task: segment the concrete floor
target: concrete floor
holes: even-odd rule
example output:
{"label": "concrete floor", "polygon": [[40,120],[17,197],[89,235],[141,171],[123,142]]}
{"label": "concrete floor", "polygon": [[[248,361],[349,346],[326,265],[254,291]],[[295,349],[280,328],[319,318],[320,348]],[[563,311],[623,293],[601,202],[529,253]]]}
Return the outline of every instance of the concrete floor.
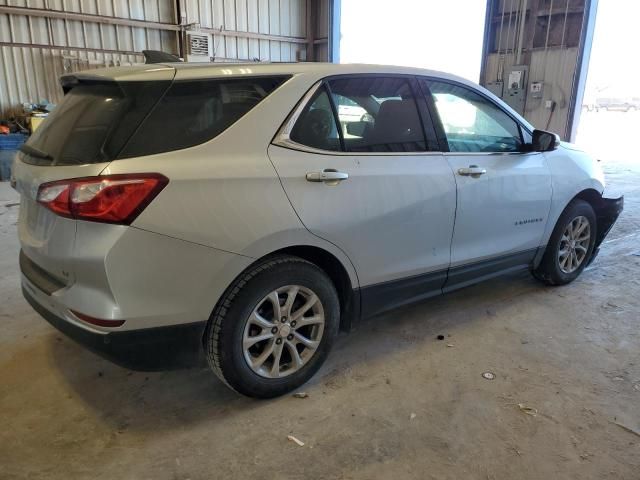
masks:
{"label": "concrete floor", "polygon": [[[0,478],[185,479],[244,478],[445,479],[609,479],[640,479],[640,175],[640,164],[609,160],[605,163],[609,184],[626,194],[626,209],[595,262],[573,285],[557,288],[544,287],[526,274],[495,280],[365,322],[354,334],[342,335],[327,364],[304,389],[310,397],[255,401],[232,394],[206,369],[153,373],[130,372],[108,363],[60,335],[39,318],[21,298],[17,265],[16,196],[4,183],[0,187]],[[287,440],[291,434],[306,443],[302,448]],[[480,374],[491,370],[497,378],[488,381]]]}

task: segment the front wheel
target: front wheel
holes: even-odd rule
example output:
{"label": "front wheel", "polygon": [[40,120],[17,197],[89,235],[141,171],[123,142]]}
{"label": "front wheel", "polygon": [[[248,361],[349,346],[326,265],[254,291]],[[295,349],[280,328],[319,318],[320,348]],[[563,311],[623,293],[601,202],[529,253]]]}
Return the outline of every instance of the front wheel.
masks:
{"label": "front wheel", "polygon": [[260,398],[268,398],[278,396],[297,388],[311,378],[326,359],[338,330],[340,310],[337,292],[329,277],[317,266],[298,257],[282,256],[265,260],[243,274],[227,291],[212,314],[205,337],[206,354],[210,365],[218,377],[234,390],[245,395]]}
{"label": "front wheel", "polygon": [[563,285],[571,282],[576,279],[588,264],[594,249],[597,227],[595,214],[590,204],[577,198],[569,204],[561,215],[553,231],[541,262],[539,266],[532,272],[536,278],[550,285]]}

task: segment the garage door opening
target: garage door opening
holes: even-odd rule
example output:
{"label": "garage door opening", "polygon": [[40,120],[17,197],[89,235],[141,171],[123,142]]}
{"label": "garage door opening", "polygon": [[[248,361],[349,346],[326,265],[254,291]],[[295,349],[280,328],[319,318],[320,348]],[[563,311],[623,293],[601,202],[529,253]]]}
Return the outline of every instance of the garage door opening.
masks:
{"label": "garage door opening", "polygon": [[640,87],[637,76],[640,72],[628,52],[632,46],[640,44],[640,31],[637,26],[637,20],[640,16],[640,3],[635,0],[619,0],[615,2],[599,1],[591,58],[576,141],[578,145],[602,161],[608,171],[616,165],[640,169],[640,163],[635,160],[633,144],[640,126]]}
{"label": "garage door opening", "polygon": [[366,63],[399,65],[426,68],[456,74],[475,82],[479,80],[481,62],[486,2],[475,0],[454,0],[446,2],[426,2],[418,0],[396,0],[391,4],[385,0],[352,0],[341,3],[341,30],[340,57],[341,63]]}

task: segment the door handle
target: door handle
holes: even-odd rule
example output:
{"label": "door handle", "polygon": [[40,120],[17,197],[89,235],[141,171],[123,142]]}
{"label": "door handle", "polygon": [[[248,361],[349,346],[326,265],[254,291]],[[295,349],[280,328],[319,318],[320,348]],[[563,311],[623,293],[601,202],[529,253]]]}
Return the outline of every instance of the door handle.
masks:
{"label": "door handle", "polygon": [[325,169],[320,172],[308,172],[306,175],[306,180],[310,182],[323,182],[328,185],[336,185],[341,182],[349,178],[348,173],[340,172],[334,169]]}
{"label": "door handle", "polygon": [[479,167],[476,165],[470,165],[469,167],[463,168],[458,169],[458,174],[464,176],[470,176],[474,178],[478,178],[482,175],[487,173],[486,169]]}

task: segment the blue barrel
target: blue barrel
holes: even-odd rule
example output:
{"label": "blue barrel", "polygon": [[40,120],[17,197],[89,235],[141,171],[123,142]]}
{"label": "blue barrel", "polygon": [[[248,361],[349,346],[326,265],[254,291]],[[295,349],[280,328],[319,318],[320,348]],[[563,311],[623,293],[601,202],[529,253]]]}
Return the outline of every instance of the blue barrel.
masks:
{"label": "blue barrel", "polygon": [[25,135],[18,133],[13,134],[6,134],[4,135],[0,134],[0,180],[6,181],[10,179],[12,162],[16,153],[28,137]]}

